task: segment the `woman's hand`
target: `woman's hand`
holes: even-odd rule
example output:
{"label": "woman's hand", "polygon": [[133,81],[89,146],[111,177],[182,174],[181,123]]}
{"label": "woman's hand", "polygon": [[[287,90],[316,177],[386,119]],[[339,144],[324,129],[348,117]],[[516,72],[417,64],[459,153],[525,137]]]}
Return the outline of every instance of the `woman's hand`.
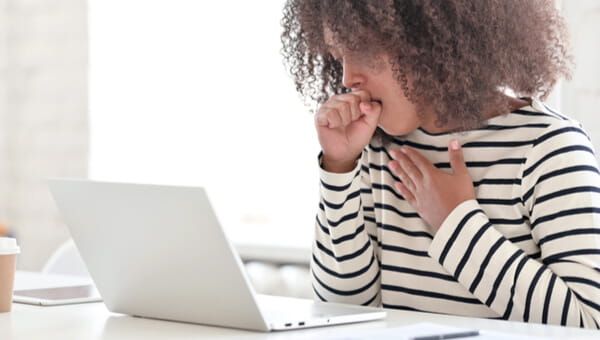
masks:
{"label": "woman's hand", "polygon": [[323,152],[322,163],[323,168],[328,171],[341,173],[351,171],[355,166],[355,162],[371,139],[377,126],[382,108],[380,102],[372,101],[369,92],[361,90],[334,96],[321,106],[315,116],[315,123],[320,144]]}
{"label": "woman's hand", "polygon": [[464,160],[462,150],[458,141],[454,140],[449,145],[450,162],[453,174],[448,174],[438,169],[416,150],[404,146],[400,151],[394,150],[389,153],[394,159],[388,164],[392,172],[400,178],[403,183],[397,182],[394,186],[428,224],[437,230],[450,213],[462,202],[476,198],[472,181]]}

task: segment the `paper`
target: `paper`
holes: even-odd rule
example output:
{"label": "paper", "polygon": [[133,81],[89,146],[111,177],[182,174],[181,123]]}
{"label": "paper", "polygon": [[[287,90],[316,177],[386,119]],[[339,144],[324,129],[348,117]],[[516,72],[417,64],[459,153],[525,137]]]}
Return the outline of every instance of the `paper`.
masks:
{"label": "paper", "polygon": [[[331,340],[369,340],[373,339],[382,340],[408,340],[416,337],[431,336],[453,333],[472,331],[477,329],[462,328],[432,323],[419,323],[413,325],[398,327],[364,331],[365,332],[353,332],[353,334],[337,336],[329,338]],[[521,339],[525,340],[544,339],[540,337],[524,336],[483,330],[479,330],[480,334],[477,336],[458,338],[458,340],[480,340]]]}

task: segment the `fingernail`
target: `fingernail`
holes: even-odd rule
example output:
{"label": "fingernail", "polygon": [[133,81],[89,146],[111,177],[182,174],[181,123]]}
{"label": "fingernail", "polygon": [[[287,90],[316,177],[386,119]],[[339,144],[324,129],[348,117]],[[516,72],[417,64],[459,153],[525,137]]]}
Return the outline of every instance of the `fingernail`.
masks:
{"label": "fingernail", "polygon": [[460,144],[457,140],[453,140],[452,142],[451,140],[450,146],[451,150],[452,150],[456,151],[460,149]]}

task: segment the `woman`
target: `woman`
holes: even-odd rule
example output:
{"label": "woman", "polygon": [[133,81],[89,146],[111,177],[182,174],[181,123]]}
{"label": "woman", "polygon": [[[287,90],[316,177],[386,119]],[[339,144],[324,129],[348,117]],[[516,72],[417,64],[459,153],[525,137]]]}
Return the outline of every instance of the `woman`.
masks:
{"label": "woman", "polygon": [[564,24],[551,1],[439,1],[395,0],[368,1],[288,0],[284,10],[283,54],[300,94],[320,104],[314,118],[320,144],[321,195],[311,267],[314,291],[321,300],[412,310],[596,328],[600,327],[600,175],[590,140],[578,123],[551,110],[541,102],[561,76],[568,76],[571,58],[567,53]]}

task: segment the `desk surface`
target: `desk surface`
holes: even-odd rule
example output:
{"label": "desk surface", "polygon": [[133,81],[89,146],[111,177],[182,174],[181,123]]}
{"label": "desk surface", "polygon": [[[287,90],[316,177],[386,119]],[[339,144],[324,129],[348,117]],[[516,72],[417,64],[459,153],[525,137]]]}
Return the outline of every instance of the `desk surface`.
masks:
{"label": "desk surface", "polygon": [[592,339],[600,339],[600,331],[493,320],[470,318],[404,311],[389,310],[387,320],[328,327],[269,333],[264,333],[140,318],[110,313],[102,303],[83,304],[48,307],[42,307],[19,304],[13,304],[13,312],[0,314],[0,339],[6,340],[29,339],[63,340],[76,339],[125,339],[129,340],[142,339],[148,340],[167,339],[234,338],[253,339],[292,339],[321,338],[353,335],[359,332],[402,326],[422,322],[430,322],[458,327],[475,328],[513,334],[540,336],[550,338],[571,339],[575,338]]}

